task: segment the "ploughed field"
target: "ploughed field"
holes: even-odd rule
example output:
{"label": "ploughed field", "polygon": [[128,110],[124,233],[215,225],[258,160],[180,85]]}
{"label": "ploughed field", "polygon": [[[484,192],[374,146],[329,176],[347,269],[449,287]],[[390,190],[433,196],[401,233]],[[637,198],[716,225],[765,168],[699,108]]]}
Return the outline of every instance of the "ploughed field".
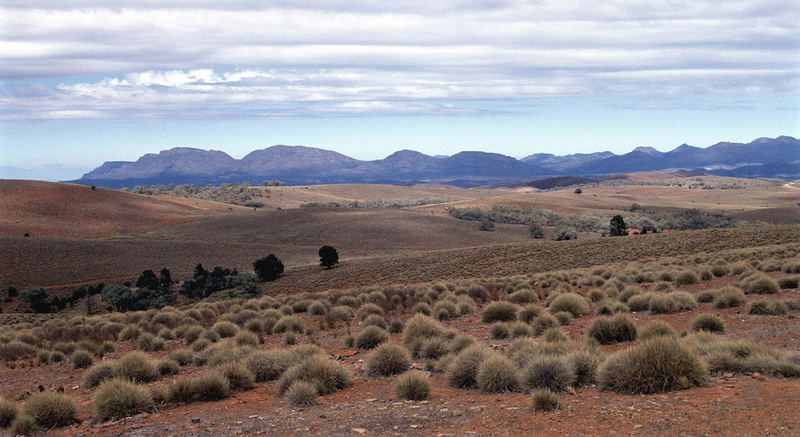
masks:
{"label": "ploughed field", "polygon": [[[276,281],[260,284],[261,294],[253,299],[189,302],[185,298],[163,309],[85,315],[80,304],[59,314],[0,313],[0,424],[6,432],[48,432],[54,435],[547,435],[796,435],[800,430],[800,293],[800,225],[688,231],[564,241],[530,240],[523,225],[497,225],[494,232],[479,231],[475,223],[442,216],[431,205],[406,209],[340,210],[310,208],[255,211],[211,203],[205,210],[164,207],[171,200],[113,192],[114,202],[154,201],[174,219],[129,225],[121,232],[92,236],[94,219],[83,219],[77,235],[2,237],[2,287],[42,285],[56,291],[98,282],[117,283],[135,278],[143,269],[171,268],[175,279],[187,279],[196,262],[251,271],[252,260],[274,251],[288,267]],[[342,262],[331,270],[317,266],[316,249],[325,243],[338,247]],[[15,298],[6,308],[21,308]]]}

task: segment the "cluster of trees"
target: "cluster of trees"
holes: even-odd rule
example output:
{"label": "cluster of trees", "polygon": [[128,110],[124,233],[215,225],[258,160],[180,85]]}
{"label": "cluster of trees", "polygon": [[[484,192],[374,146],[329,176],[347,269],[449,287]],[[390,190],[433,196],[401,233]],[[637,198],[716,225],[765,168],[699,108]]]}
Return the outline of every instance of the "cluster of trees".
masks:
{"label": "cluster of trees", "polygon": [[129,283],[118,285],[112,285],[104,287],[101,292],[101,300],[109,305],[109,310],[118,311],[146,310],[153,308],[159,309],[174,303],[174,294],[172,290],[172,282],[170,270],[163,268],[158,277],[153,270],[146,270],[137,278],[135,290],[131,288]]}
{"label": "cluster of trees", "polygon": [[[203,186],[196,186],[192,184],[174,185],[176,184],[146,186],[140,185],[133,188],[131,192],[138,194],[152,195],[167,194],[178,197],[193,198],[215,201],[232,204],[256,207],[257,202],[248,203],[253,197],[259,194],[259,190],[251,186],[247,181],[243,183],[225,183],[218,186],[210,184]],[[280,185],[280,181],[265,181],[265,186],[268,182],[272,184],[276,183]]]}
{"label": "cluster of trees", "polygon": [[[82,287],[74,291],[68,299],[53,296],[50,300],[47,291],[40,287],[27,289],[20,292],[14,287],[7,288],[5,301],[9,302],[17,297],[28,306],[30,311],[37,313],[49,313],[65,309],[68,304],[71,308],[80,299],[86,298],[87,314],[92,312],[93,296],[100,295],[100,301],[106,304],[108,310],[120,312],[163,308],[174,303],[176,295],[171,273],[166,267],[157,274],[152,270],[144,270],[138,277],[133,286],[129,282],[107,286],[101,283],[95,286]],[[256,281],[275,281],[284,271],[284,264],[274,253],[253,262],[255,275],[244,273],[218,266],[209,271],[200,264],[195,265],[193,277],[182,283],[176,292],[191,299],[202,299],[215,300],[231,298],[252,298],[261,292]],[[325,245],[319,249],[320,265],[329,269],[339,263],[339,254],[333,246]]]}

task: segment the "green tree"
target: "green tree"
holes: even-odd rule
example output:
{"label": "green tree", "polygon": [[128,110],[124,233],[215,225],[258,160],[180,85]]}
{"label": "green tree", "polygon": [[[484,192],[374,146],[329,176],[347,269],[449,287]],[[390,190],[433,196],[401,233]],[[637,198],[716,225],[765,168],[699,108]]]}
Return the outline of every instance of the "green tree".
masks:
{"label": "green tree", "polygon": [[339,260],[338,253],[334,247],[325,245],[319,249],[320,265],[325,267],[331,269],[333,265],[338,264]]}
{"label": "green tree", "polygon": [[143,271],[136,281],[136,288],[145,288],[153,290],[159,289],[160,285],[159,279],[153,271],[148,269]]}
{"label": "green tree", "polygon": [[40,288],[33,288],[24,290],[20,293],[19,298],[22,302],[28,303],[32,311],[36,313],[49,313],[51,309],[51,304],[46,301],[48,294],[43,288],[39,287]]}
{"label": "green tree", "polygon": [[610,224],[609,232],[610,236],[623,236],[628,235],[626,223],[621,215],[616,215],[611,219]]}
{"label": "green tree", "polygon": [[284,265],[274,254],[270,254],[267,256],[256,260],[253,264],[254,270],[260,281],[264,282],[275,280],[284,270]]}

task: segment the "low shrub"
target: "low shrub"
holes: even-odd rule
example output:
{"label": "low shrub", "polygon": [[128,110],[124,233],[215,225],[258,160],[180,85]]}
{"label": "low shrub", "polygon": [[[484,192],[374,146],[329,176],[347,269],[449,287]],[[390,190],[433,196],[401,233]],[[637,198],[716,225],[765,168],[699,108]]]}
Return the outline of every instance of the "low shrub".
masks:
{"label": "low shrub", "polygon": [[150,352],[162,350],[164,345],[164,340],[149,333],[142,333],[136,341],[138,348],[144,351]]}
{"label": "low shrub", "polygon": [[370,314],[362,323],[362,327],[374,326],[378,327],[382,329],[387,329],[387,325],[385,320],[382,316],[375,314]]}
{"label": "low shrub", "polygon": [[763,274],[755,274],[757,275],[752,275],[745,279],[740,286],[744,293],[749,294],[772,294],[780,292],[780,288],[777,282],[771,278]]}
{"label": "low shrub", "polygon": [[406,400],[419,401],[429,399],[431,392],[431,384],[427,376],[421,372],[417,371],[410,371],[403,374],[398,378],[393,387],[395,393],[398,398]]}
{"label": "low shrub", "polygon": [[573,320],[573,316],[572,313],[565,311],[558,311],[553,314],[553,317],[558,321],[560,325],[565,326],[571,324]]}
{"label": "low shrub", "polygon": [[589,303],[583,296],[573,293],[563,293],[554,298],[549,304],[548,308],[551,313],[556,313],[560,311],[565,311],[571,313],[573,317],[579,318],[590,313],[591,309]]}
{"label": "low shrub", "polygon": [[245,365],[238,362],[228,362],[216,368],[228,381],[230,389],[233,391],[241,391],[251,389],[254,385],[255,378],[253,372],[247,367]]}
{"label": "low shrub", "polygon": [[134,415],[153,410],[154,402],[150,392],[147,388],[139,386],[126,380],[118,378],[105,381],[101,384],[97,390],[95,398],[95,411],[99,420],[104,421],[117,419]]}
{"label": "low shrub", "polygon": [[318,400],[318,394],[315,385],[307,381],[299,380],[294,382],[289,386],[284,395],[288,402],[294,407],[309,407],[317,404]]}
{"label": "low shrub", "polygon": [[675,279],[675,282],[680,285],[689,285],[696,284],[700,282],[700,278],[696,272],[690,270],[679,273]]}
{"label": "low shrub", "polygon": [[721,309],[742,306],[746,300],[744,293],[740,290],[734,287],[725,287],[716,291],[713,300],[715,308]]}
{"label": "low shrub", "polygon": [[530,336],[532,332],[529,326],[525,323],[521,321],[516,321],[507,323],[507,325],[511,338],[515,338],[524,337]]}
{"label": "low shrub", "polygon": [[790,277],[782,278],[778,280],[778,284],[781,289],[797,289],[800,284],[800,277],[796,276]]}
{"label": "low shrub", "polygon": [[306,358],[299,364],[289,368],[280,377],[278,383],[279,393],[284,394],[291,384],[299,380],[310,382],[314,385],[320,395],[324,395],[349,387],[352,383],[352,379],[349,373],[344,366],[326,357],[319,354],[315,354]]}
{"label": "low shrub", "polygon": [[409,352],[401,346],[391,343],[386,343],[376,348],[374,352],[367,358],[366,367],[369,374],[374,375],[387,376],[402,373],[409,369],[411,360]]}
{"label": "low shrub", "polygon": [[598,353],[585,349],[578,349],[566,354],[566,359],[570,362],[575,373],[575,386],[587,386],[596,383],[597,369],[602,360]]}
{"label": "low shrub", "polygon": [[531,323],[532,320],[542,314],[542,309],[538,305],[532,304],[528,304],[519,309],[517,313],[517,319],[525,323]]}
{"label": "low shrub", "polygon": [[123,356],[117,363],[115,367],[115,371],[116,375],[130,380],[134,382],[146,383],[155,380],[158,376],[158,372],[150,356],[144,352],[134,351]]}
{"label": "low shrub", "polygon": [[84,350],[77,350],[71,354],[70,359],[73,365],[73,369],[83,369],[87,368],[91,366],[93,362],[93,358],[91,354]]}
{"label": "low shrub", "polygon": [[301,319],[296,316],[291,315],[287,315],[278,320],[272,328],[272,333],[284,333],[288,331],[291,331],[299,333],[303,333],[305,330],[304,324],[303,324]]}
{"label": "low shrub", "polygon": [[490,334],[493,339],[504,339],[509,337],[509,330],[507,324],[504,322],[495,322],[490,328]]}
{"label": "low shrub", "polygon": [[194,361],[194,353],[187,349],[177,349],[169,354],[168,358],[178,363],[179,365],[184,366],[190,364]]}
{"label": "low shrub", "polygon": [[538,294],[533,290],[528,288],[524,288],[516,291],[512,293],[508,296],[508,301],[518,305],[522,305],[526,304],[535,303],[539,301]]}
{"label": "low shrub", "polygon": [[230,386],[226,377],[217,371],[209,371],[203,375],[194,379],[193,384],[194,394],[196,398],[202,401],[214,401],[226,398],[230,392]]}
{"label": "low shrub", "polygon": [[157,361],[156,366],[158,373],[162,376],[166,376],[177,375],[180,371],[180,365],[176,361],[168,359]]}
{"label": "low shrub", "polygon": [[185,403],[193,402],[196,394],[195,383],[195,378],[181,377],[171,384],[168,389],[166,399],[172,402]]}
{"label": "low shrub", "polygon": [[520,373],[520,381],[523,387],[529,390],[536,388],[546,388],[553,391],[563,391],[575,383],[576,379],[575,370],[569,360],[563,356],[538,354],[534,356],[522,369]]}
{"label": "low shrub", "polygon": [[559,406],[558,395],[546,388],[536,388],[531,391],[531,409],[535,412],[547,412],[556,410]]}
{"label": "low shrub", "polygon": [[69,425],[76,420],[77,407],[74,401],[69,397],[63,394],[54,392],[39,392],[30,396],[26,401],[24,405],[24,412],[33,419],[38,426],[47,429]]}
{"label": "low shrub", "polygon": [[116,374],[115,367],[107,363],[98,363],[90,368],[85,374],[82,386],[85,388],[91,389],[96,387],[105,380],[113,378]]}
{"label": "low shrub", "polygon": [[421,345],[423,341],[433,337],[440,336],[444,330],[443,326],[438,322],[417,312],[407,321],[403,330],[403,344],[410,348],[415,344]]}
{"label": "low shrub", "polygon": [[532,335],[537,336],[542,335],[546,330],[551,328],[558,327],[560,324],[554,316],[544,313],[534,318],[531,323]]}
{"label": "low shrub", "polygon": [[447,381],[452,387],[468,389],[477,387],[477,383],[476,379],[479,366],[486,358],[490,356],[490,351],[486,347],[479,345],[472,345],[458,353],[453,359],[448,368],[447,375]]}
{"label": "low shrub", "polygon": [[515,320],[518,307],[511,302],[503,301],[497,301],[489,304],[481,311],[481,319],[483,323],[492,323],[500,321],[502,322]]}
{"label": "low shrub", "polygon": [[11,424],[9,431],[9,435],[14,436],[30,436],[35,434],[37,430],[37,426],[36,422],[33,417],[27,414],[22,413],[17,415],[17,416]]}
{"label": "low shrub", "polygon": [[601,344],[610,344],[620,342],[633,341],[636,337],[637,329],[635,323],[629,316],[623,314],[619,314],[613,317],[600,317],[594,321],[589,330],[589,336],[595,339]]}
{"label": "low shrub", "polygon": [[717,316],[713,314],[701,314],[692,319],[691,324],[691,329],[695,331],[722,332],[725,330],[723,321]]}
{"label": "low shrub", "polygon": [[11,425],[12,422],[14,421],[18,414],[19,409],[15,403],[0,396],[0,428],[5,428]]}
{"label": "low shrub", "polygon": [[672,338],[676,338],[677,334],[673,328],[667,324],[661,321],[653,321],[643,327],[639,330],[637,335],[640,340],[646,340],[654,337],[661,336],[667,336]]}
{"label": "low shrub", "polygon": [[478,389],[485,393],[499,393],[515,391],[519,387],[516,365],[505,356],[498,354],[493,354],[482,361],[477,370],[476,379]]}
{"label": "low shrub", "polygon": [[791,357],[784,353],[774,350],[763,344],[740,341],[730,341],[706,332],[698,332],[687,337],[687,342],[692,348],[694,352],[705,359],[711,372],[757,372],[770,375],[780,375],[786,377],[800,377],[800,363],[793,361]]}
{"label": "low shrub", "polygon": [[32,356],[37,352],[35,347],[23,342],[15,340],[7,343],[0,343],[0,359],[7,361],[14,361]]}
{"label": "low shrub", "polygon": [[355,337],[355,347],[362,349],[372,349],[389,340],[390,336],[385,330],[375,326],[369,326],[363,330]]}
{"label": "low shrub", "polygon": [[656,336],[636,346],[615,353],[602,363],[598,371],[598,382],[602,388],[624,393],[637,394],[657,393],[689,388],[704,384],[708,373],[705,364],[687,348],[674,339],[666,336]]}
{"label": "low shrub", "polygon": [[748,310],[748,314],[761,315],[784,315],[788,313],[789,309],[787,305],[783,302],[776,300],[759,299],[750,303]]}

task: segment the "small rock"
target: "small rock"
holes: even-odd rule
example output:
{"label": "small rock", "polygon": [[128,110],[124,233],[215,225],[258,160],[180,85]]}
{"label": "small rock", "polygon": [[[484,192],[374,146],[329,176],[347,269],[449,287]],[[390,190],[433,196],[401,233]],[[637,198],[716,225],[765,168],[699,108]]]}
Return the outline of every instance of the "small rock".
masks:
{"label": "small rock", "polygon": [[352,428],[351,431],[352,431],[359,434],[364,434],[368,431],[366,429],[362,428]]}
{"label": "small rock", "polygon": [[766,379],[765,377],[758,372],[754,372],[752,376],[755,379],[761,381],[765,381]]}
{"label": "small rock", "polygon": [[191,423],[196,424],[200,423],[201,419],[199,418],[193,418],[192,420],[191,418]]}
{"label": "small rock", "polygon": [[258,415],[251,415],[247,417],[250,419],[254,419],[258,417]]}
{"label": "small rock", "polygon": [[734,374],[729,372],[728,373],[724,373],[723,377],[727,379],[733,378]]}
{"label": "small rock", "polygon": [[377,398],[370,398],[365,401],[367,402],[374,402],[378,400]]}
{"label": "small rock", "polygon": [[637,424],[635,426],[634,424],[634,429],[637,430],[643,428],[643,425]]}
{"label": "small rock", "polygon": [[415,429],[420,427],[420,425],[416,424],[412,424],[408,426],[410,426],[410,427]]}

